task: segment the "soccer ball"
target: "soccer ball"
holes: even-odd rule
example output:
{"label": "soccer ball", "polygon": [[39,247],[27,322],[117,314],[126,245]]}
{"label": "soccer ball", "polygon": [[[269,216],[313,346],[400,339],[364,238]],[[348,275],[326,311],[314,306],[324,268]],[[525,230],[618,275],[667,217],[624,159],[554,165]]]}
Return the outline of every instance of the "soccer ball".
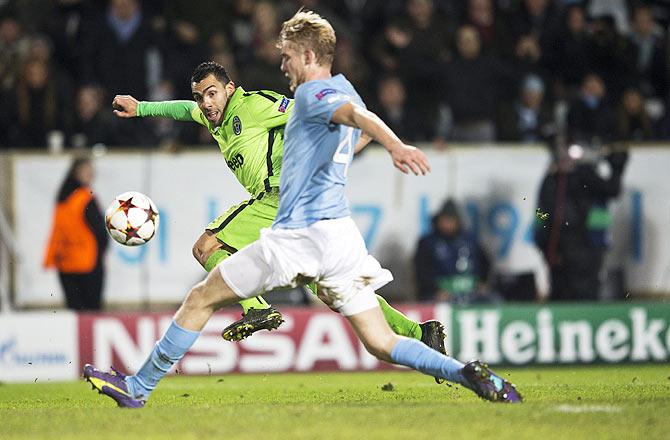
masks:
{"label": "soccer ball", "polygon": [[117,196],[114,201],[110,204],[106,211],[106,227],[111,237],[119,243],[128,246],[137,246],[142,245],[149,241],[154,236],[159,224],[159,214],[155,204],[149,197],[141,193],[133,191],[129,191]]}

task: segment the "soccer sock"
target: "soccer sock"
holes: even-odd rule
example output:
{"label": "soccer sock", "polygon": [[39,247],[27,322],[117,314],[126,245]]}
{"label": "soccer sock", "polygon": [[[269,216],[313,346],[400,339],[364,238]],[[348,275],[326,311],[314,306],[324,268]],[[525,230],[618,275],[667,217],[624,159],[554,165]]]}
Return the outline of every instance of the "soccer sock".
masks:
{"label": "soccer sock", "polygon": [[415,339],[420,340],[422,336],[422,331],[419,323],[412,320],[399,311],[390,306],[384,298],[377,294],[376,296],[386,321],[394,332],[399,335]]}
{"label": "soccer sock", "polygon": [[143,365],[135,375],[126,377],[129,390],[134,397],[146,400],[150,394],[155,388],[160,380],[171,368],[174,364],[180,360],[197,339],[200,333],[182,328],[173,320],[169,327],[163,336],[156,344],[152,352]]}
{"label": "soccer sock", "polygon": [[[218,249],[211,254],[207,260],[204,267],[207,272],[209,272],[217,266],[222,261],[231,255],[229,252],[223,249]],[[267,309],[271,307],[262,297],[258,296],[258,297],[241,300],[239,303],[243,309],[243,313],[246,314],[250,308],[259,309]]]}
{"label": "soccer sock", "polygon": [[392,348],[391,357],[395,363],[408,366],[430,376],[443,378],[454,383],[464,384],[464,379],[461,372],[464,364],[453,358],[444,355],[434,350],[422,343],[414,339],[403,338]]}
{"label": "soccer sock", "polygon": [[270,304],[265,301],[263,297],[259,296],[256,297],[240,300],[239,303],[242,307],[245,315],[250,308],[258,309],[266,309],[270,308]]}
{"label": "soccer sock", "polygon": [[218,249],[211,254],[208,258],[206,262],[204,267],[207,272],[211,272],[211,270],[215,267],[223,260],[232,254],[223,249]]}

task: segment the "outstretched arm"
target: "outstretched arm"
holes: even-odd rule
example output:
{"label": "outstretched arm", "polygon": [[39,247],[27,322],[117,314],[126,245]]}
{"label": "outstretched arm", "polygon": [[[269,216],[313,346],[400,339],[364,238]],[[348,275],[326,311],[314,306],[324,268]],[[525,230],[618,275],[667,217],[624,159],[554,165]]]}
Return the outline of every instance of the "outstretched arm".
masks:
{"label": "outstretched arm", "polygon": [[122,118],[143,117],[163,117],[170,118],[181,121],[192,121],[201,122],[193,117],[194,110],[197,110],[197,104],[193,101],[181,101],[141,102],[129,95],[117,95],[114,99],[112,105],[114,109],[114,114]]}
{"label": "outstretched arm", "polygon": [[[331,120],[333,123],[346,125],[359,128],[372,139],[382,144],[391,155],[395,167],[406,174],[411,171],[416,175],[425,175],[431,170],[427,158],[423,152],[415,147],[404,144],[390,128],[375,114],[366,109],[349,102],[339,107],[332,115]],[[359,151],[360,140],[356,147]]]}
{"label": "outstretched arm", "polygon": [[372,139],[367,133],[363,132],[356,145],[354,150],[354,154],[357,154],[365,148],[372,140]]}

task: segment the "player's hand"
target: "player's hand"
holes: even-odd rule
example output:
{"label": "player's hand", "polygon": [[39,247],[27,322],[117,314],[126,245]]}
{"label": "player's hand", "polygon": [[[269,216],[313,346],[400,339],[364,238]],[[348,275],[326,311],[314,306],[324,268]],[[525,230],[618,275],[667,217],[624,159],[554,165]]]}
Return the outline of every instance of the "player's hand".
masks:
{"label": "player's hand", "polygon": [[112,103],[113,109],[114,114],[119,117],[128,118],[137,117],[137,108],[139,103],[140,102],[133,97],[129,95],[116,95]]}
{"label": "player's hand", "polygon": [[415,147],[406,144],[402,144],[391,151],[391,155],[394,166],[407,175],[410,170],[416,175],[424,175],[430,172],[430,166],[426,155],[420,150]]}

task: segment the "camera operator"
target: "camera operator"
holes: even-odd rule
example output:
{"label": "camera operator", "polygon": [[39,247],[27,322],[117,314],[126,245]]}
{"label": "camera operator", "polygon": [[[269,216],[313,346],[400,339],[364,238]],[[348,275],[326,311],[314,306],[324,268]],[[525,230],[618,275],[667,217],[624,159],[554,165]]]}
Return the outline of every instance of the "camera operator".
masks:
{"label": "camera operator", "polygon": [[551,299],[559,301],[580,300],[598,300],[600,288],[600,273],[605,252],[609,245],[611,220],[607,203],[620,194],[622,177],[628,157],[626,149],[612,151],[598,150],[574,144],[569,147],[559,138],[553,150],[554,158],[545,176],[540,189],[537,214],[538,220],[535,231],[535,242],[542,252],[550,269],[551,285]]}

